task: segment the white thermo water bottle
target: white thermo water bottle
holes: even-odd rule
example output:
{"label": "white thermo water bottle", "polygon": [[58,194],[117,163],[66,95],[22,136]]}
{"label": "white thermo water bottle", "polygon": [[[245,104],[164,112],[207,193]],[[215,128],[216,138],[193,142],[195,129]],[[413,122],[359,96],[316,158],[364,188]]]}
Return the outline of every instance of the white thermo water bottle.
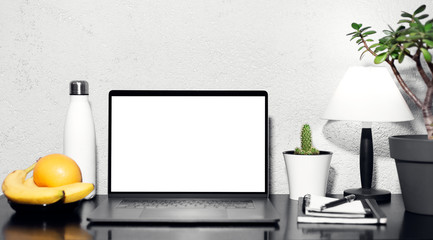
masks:
{"label": "white thermo water bottle", "polygon": [[64,136],[64,154],[76,161],[81,170],[82,176],[82,181],[85,182],[94,184],[95,188],[85,199],[90,199],[94,197],[96,189],[96,146],[95,131],[91,108],[89,102],[89,89],[87,81],[72,81],[70,84],[70,103],[66,118]]}

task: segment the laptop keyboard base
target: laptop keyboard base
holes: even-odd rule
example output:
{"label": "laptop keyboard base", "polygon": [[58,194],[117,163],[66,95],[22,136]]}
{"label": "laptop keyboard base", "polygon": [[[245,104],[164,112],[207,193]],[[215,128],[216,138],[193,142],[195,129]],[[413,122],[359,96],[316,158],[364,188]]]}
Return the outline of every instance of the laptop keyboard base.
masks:
{"label": "laptop keyboard base", "polygon": [[115,208],[142,209],[170,208],[185,209],[251,209],[255,208],[252,200],[122,200]]}

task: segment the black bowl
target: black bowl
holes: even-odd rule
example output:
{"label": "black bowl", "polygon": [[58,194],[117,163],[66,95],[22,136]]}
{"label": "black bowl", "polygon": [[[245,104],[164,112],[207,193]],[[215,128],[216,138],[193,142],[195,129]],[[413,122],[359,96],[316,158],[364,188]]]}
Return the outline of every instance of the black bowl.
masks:
{"label": "black bowl", "polygon": [[81,201],[78,201],[70,203],[63,203],[63,200],[50,204],[23,204],[14,202],[10,200],[8,200],[9,205],[18,213],[33,214],[61,214],[70,213],[74,211],[81,203]]}

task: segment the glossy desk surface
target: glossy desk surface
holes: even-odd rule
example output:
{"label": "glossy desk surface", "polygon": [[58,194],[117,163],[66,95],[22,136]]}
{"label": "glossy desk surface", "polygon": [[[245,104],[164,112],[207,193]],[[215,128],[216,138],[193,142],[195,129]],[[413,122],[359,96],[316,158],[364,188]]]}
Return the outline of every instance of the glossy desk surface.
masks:
{"label": "glossy desk surface", "polygon": [[298,224],[296,220],[297,212],[297,201],[290,200],[287,195],[272,195],[271,200],[279,213],[281,219],[278,225],[155,225],[91,225],[86,219],[87,215],[96,207],[98,203],[106,199],[106,195],[101,195],[92,200],[83,202],[81,206],[77,208],[75,213],[56,217],[30,216],[18,214],[10,207],[4,196],[0,196],[0,222],[2,233],[0,238],[5,240],[16,239],[22,240],[31,239],[141,239],[150,239],[154,240],[161,239],[167,240],[174,239],[204,239],[208,240],[219,239],[273,239],[277,240],[284,239],[433,239],[433,216],[428,216],[413,214],[405,211],[401,195],[392,195],[391,203],[381,204],[382,209],[388,215],[388,224],[384,226],[358,225],[330,225]]}

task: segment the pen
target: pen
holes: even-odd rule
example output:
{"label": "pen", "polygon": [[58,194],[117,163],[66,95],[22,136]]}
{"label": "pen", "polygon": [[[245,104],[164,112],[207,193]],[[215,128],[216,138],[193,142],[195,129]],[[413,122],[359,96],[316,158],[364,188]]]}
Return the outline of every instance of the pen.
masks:
{"label": "pen", "polygon": [[323,211],[325,209],[333,207],[354,201],[356,197],[354,194],[350,194],[352,195],[345,196],[344,198],[333,201],[326,204],[321,207],[320,210]]}

